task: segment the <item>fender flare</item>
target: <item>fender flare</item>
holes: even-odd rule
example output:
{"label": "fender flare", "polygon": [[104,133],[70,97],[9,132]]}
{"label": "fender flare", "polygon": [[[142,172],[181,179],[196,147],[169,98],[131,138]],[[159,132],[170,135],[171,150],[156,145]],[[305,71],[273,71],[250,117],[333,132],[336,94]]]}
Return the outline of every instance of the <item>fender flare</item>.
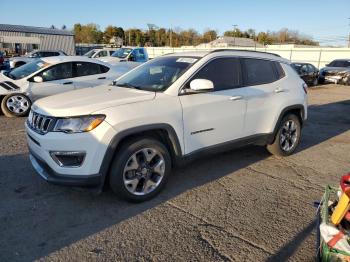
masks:
{"label": "fender flare", "polygon": [[300,116],[301,118],[301,128],[303,125],[304,120],[305,122],[305,110],[304,105],[300,104],[296,104],[296,105],[289,106],[283,109],[281,112],[275,125],[275,127],[272,133],[268,139],[268,144],[274,143],[275,137],[280,127],[282,119],[286,114],[288,111],[295,110],[300,110],[301,114]]}
{"label": "fender flare", "polygon": [[131,135],[136,135],[142,132],[154,130],[164,130],[167,132],[169,140],[173,149],[175,156],[175,160],[182,158],[182,151],[179,139],[174,128],[170,125],[165,123],[160,123],[156,124],[149,124],[130,128],[117,133],[112,139],[109,144],[103,159],[99,172],[101,179],[99,190],[101,192],[105,183],[105,180],[109,172],[111,164],[117,150],[118,146],[123,139]]}

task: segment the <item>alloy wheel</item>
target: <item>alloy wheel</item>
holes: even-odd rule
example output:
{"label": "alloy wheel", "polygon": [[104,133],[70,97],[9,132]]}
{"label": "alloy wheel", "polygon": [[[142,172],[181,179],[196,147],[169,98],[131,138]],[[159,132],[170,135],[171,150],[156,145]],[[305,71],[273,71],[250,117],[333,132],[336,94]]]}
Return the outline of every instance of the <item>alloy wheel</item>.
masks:
{"label": "alloy wheel", "polygon": [[280,136],[280,145],[282,150],[286,152],[287,152],[293,149],[295,146],[298,138],[297,125],[293,120],[289,120],[285,122],[285,123],[282,127],[281,133]]}
{"label": "alloy wheel", "polygon": [[158,187],[162,180],[164,176],[165,172],[165,161],[163,155],[157,150],[149,147],[139,150],[130,156],[125,165],[123,173],[123,181],[126,188],[129,192],[135,195],[144,195],[148,194],[152,192]]}

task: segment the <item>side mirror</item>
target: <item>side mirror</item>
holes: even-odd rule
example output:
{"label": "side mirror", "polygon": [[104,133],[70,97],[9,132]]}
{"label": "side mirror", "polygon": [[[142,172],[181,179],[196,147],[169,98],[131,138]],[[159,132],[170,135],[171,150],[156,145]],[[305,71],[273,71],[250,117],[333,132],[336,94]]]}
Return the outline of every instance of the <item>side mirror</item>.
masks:
{"label": "side mirror", "polygon": [[40,76],[35,76],[33,80],[34,80],[34,82],[38,83],[42,83],[43,82],[43,78]]}
{"label": "side mirror", "polygon": [[329,64],[324,65],[328,67],[331,65]]}
{"label": "side mirror", "polygon": [[190,86],[191,90],[198,91],[206,91],[214,89],[214,85],[212,81],[205,79],[195,79],[190,82]]}

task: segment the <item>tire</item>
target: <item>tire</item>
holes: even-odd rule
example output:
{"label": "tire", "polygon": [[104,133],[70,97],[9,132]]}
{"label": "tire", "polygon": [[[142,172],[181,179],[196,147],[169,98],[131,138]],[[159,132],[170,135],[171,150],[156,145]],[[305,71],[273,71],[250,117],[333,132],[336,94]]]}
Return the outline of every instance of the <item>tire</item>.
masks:
{"label": "tire", "polygon": [[312,83],[312,86],[317,86],[318,84],[318,78],[315,78]]}
{"label": "tire", "polygon": [[114,157],[109,176],[109,183],[112,190],[119,197],[131,202],[142,202],[150,199],[157,195],[162,189],[166,183],[168,177],[171,170],[171,158],[168,150],[164,144],[152,138],[139,137],[126,142],[118,150],[119,153]]}
{"label": "tire", "polygon": [[274,143],[267,145],[267,149],[271,154],[279,156],[289,156],[294,152],[300,141],[301,130],[301,126],[299,118],[294,114],[287,114],[282,120],[279,125],[279,127],[274,139]]}
{"label": "tire", "polygon": [[31,102],[29,98],[23,94],[18,93],[14,93],[6,96],[2,99],[1,104],[1,109],[5,116],[10,117],[20,117],[25,116],[29,113],[31,106]]}

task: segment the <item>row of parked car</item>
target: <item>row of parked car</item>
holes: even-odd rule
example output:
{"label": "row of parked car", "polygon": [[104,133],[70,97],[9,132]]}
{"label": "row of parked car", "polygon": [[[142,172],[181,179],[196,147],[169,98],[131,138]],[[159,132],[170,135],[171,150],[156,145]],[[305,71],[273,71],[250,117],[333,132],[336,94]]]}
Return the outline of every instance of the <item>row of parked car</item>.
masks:
{"label": "row of parked car", "polygon": [[146,49],[142,48],[132,48],[127,47],[114,50],[92,50],[83,56],[67,56],[63,51],[35,51],[21,57],[15,57],[8,60],[8,64],[5,69],[0,75],[0,87],[1,109],[4,114],[9,117],[27,115],[33,102],[40,98],[51,95],[83,88],[109,83],[133,68],[148,60],[148,55]]}
{"label": "row of parked car", "polygon": [[[141,47],[124,47],[116,49],[112,48],[92,49],[83,56],[67,56],[63,51],[34,51],[24,56],[12,58],[6,61],[3,54],[0,52],[0,64],[3,71],[0,75],[0,89],[1,109],[4,114],[9,117],[14,116],[23,116],[28,114],[31,104],[36,100],[43,97],[82,88],[91,87],[106,83],[110,83],[117,78],[137,66],[149,60],[148,54],[146,49]],[[314,65],[307,63],[292,63],[292,65],[299,75],[309,86],[313,86],[327,82],[346,84],[350,85],[350,60],[344,59],[339,59],[333,61],[324,68],[318,70]]]}
{"label": "row of parked car", "polygon": [[350,59],[337,59],[328,64],[323,68],[319,70],[313,65],[309,63],[292,63],[292,65],[297,72],[300,76],[308,85],[313,86],[320,84],[329,83],[327,82],[338,84],[350,85]]}

